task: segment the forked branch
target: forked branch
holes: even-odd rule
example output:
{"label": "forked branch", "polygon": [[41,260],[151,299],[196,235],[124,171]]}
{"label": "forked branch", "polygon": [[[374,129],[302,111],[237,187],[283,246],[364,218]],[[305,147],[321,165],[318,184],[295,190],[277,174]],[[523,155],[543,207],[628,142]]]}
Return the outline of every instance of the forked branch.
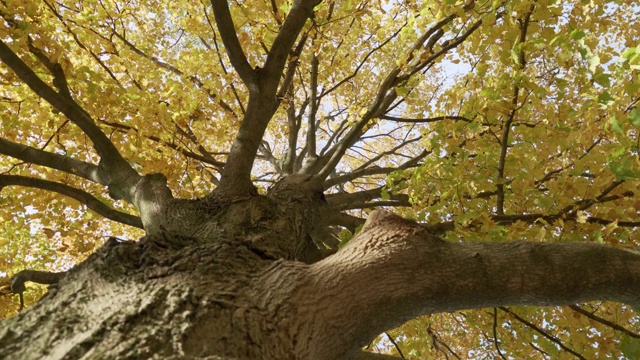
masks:
{"label": "forked branch", "polygon": [[211,0],[214,13],[215,20],[231,63],[249,90],[252,91],[257,91],[257,78],[256,73],[250,65],[239,41],[234,23],[226,0]]}
{"label": "forked branch", "polygon": [[1,40],[0,43],[0,60],[6,65],[28,86],[39,96],[45,100],[74,123],[88,136],[101,159],[101,170],[105,170],[105,176],[109,185],[117,185],[117,193],[129,202],[133,201],[132,192],[135,181],[139,178],[138,174],[122,156],[114,145],[96,124],[89,114],[74,100],[57,92],[47,84]]}

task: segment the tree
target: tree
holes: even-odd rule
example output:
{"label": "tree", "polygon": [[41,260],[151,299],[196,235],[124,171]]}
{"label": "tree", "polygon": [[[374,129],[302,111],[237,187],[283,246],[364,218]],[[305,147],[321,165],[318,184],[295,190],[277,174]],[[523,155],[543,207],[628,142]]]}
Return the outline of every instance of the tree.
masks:
{"label": "tree", "polygon": [[[424,317],[398,330],[417,356],[540,356],[554,357],[560,352],[586,358],[638,355],[638,325],[630,309],[640,298],[640,254],[635,251],[638,226],[640,95],[640,29],[632,24],[639,7],[631,0],[555,1],[374,1],[262,0],[194,2],[41,1],[2,0],[0,36],[2,136],[0,143],[3,232],[2,262],[12,277],[10,289],[33,301],[37,293],[25,290],[27,281],[52,285],[43,299],[3,323],[0,333],[0,357],[9,359],[74,358],[232,358],[299,359],[377,358],[386,356],[360,351],[381,333],[422,315],[445,313],[442,317]],[[598,303],[599,312],[575,304],[601,299],[625,304]],[[571,308],[519,308],[531,305],[567,305]],[[572,325],[582,342],[567,340]],[[429,346],[410,345],[420,335]],[[12,297],[2,298],[8,314]],[[461,339],[455,332],[481,335]],[[34,263],[52,268],[25,269]],[[61,272],[71,260],[78,264]]]}

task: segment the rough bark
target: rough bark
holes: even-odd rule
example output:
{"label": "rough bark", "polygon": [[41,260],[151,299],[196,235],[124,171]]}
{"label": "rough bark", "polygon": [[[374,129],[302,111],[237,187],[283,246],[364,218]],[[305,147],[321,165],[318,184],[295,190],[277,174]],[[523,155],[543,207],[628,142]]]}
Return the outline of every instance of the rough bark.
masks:
{"label": "rough bark", "polygon": [[[640,254],[595,244],[573,243],[450,243],[439,239],[422,226],[381,211],[373,212],[360,234],[333,255],[318,261],[320,253],[307,250],[314,244],[309,239],[323,201],[318,178],[298,176],[277,183],[266,197],[254,196],[220,203],[185,202],[181,208],[168,193],[166,201],[174,205],[157,214],[165,224],[138,242],[109,240],[99,251],[67,273],[37,305],[4,322],[0,330],[0,359],[131,359],[138,358],[177,359],[307,359],[380,358],[359,352],[361,348],[383,331],[421,314],[500,305],[558,305],[600,299],[636,304],[640,294]],[[191,217],[198,221],[171,222]]]}

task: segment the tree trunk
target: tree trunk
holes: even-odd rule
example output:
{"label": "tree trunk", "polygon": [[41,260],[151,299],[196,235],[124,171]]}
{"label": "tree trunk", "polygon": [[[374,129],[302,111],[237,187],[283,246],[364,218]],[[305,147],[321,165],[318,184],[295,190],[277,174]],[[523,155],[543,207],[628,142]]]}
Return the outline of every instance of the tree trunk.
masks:
{"label": "tree trunk", "polygon": [[[540,243],[523,242],[480,244],[448,243],[430,234],[426,228],[385,212],[374,211],[360,233],[335,254],[316,262],[309,237],[322,201],[307,177],[300,182],[278,184],[268,197],[254,196],[213,206],[190,201],[181,208],[174,203],[173,211],[185,215],[188,208],[203,228],[177,231],[179,222],[167,223],[163,229],[136,242],[109,240],[100,250],[70,271],[37,305],[4,322],[0,330],[0,359],[307,359],[378,358],[358,351],[383,331],[421,314],[480,307],[519,304],[556,305],[598,299],[637,303],[640,287],[640,256],[634,252],[594,244]],[[200,213],[208,208],[209,218]],[[197,222],[184,220],[192,226]]]}

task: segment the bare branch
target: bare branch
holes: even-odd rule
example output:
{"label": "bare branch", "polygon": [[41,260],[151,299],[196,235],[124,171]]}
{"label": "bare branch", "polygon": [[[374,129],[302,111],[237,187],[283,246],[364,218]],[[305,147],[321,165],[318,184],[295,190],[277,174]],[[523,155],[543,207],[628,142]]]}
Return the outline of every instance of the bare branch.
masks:
{"label": "bare branch", "polygon": [[336,176],[328,179],[323,183],[324,187],[327,188],[340,184],[344,184],[345,183],[361,177],[373,175],[387,175],[394,171],[399,169],[395,167],[385,167],[373,166],[367,168],[351,171],[343,175]]}
{"label": "bare branch", "polygon": [[296,46],[291,52],[290,56],[290,60],[288,64],[280,90],[278,92],[277,97],[279,101],[284,98],[286,93],[291,91],[294,77],[295,73],[298,68],[299,62],[299,58],[301,55],[308,37],[306,33],[301,36],[301,38]]}
{"label": "bare branch", "polygon": [[307,137],[307,153],[310,158],[314,160],[317,156],[316,147],[316,116],[318,107],[317,90],[318,68],[319,64],[318,59],[314,53],[311,60],[310,89],[310,112],[307,120],[308,124]]}
{"label": "bare branch", "polygon": [[454,357],[459,360],[461,359],[451,348],[448,344],[441,340],[437,335],[432,329],[430,325],[429,325],[427,329],[427,334],[432,338],[433,344],[436,349],[436,350],[440,351],[445,354],[445,356],[448,360],[448,357],[445,351],[440,349],[438,345],[439,344],[443,345],[450,354]]}
{"label": "bare branch", "polygon": [[404,123],[428,123],[440,121],[445,120],[451,120],[458,121],[471,122],[472,120],[462,116],[442,116],[426,118],[404,118],[385,115],[380,117],[381,119]]}
{"label": "bare branch", "polygon": [[100,175],[100,171],[98,166],[75,159],[70,157],[41,150],[28,146],[0,138],[0,153],[23,161],[63,171],[70,174],[76,175],[103,185],[108,185]]}
{"label": "bare branch", "polygon": [[366,202],[353,202],[345,204],[341,206],[337,206],[335,207],[341,210],[370,209],[376,209],[382,207],[410,207],[411,205],[408,196],[403,194],[393,196],[397,200],[386,200]]}
{"label": "bare branch", "polygon": [[[210,152],[205,149],[201,145],[197,144],[200,154],[198,154],[186,148],[164,140],[157,136],[149,135],[143,136],[147,139],[157,143],[162,144],[180,153],[185,156],[213,166],[218,170],[222,169],[224,167],[225,163],[215,159]],[[123,133],[127,133],[131,130],[138,134],[140,132],[137,128],[127,125],[114,122],[105,121],[101,121],[101,123],[114,128]]]}
{"label": "bare branch", "polygon": [[[382,116],[387,112],[389,107],[398,96],[394,88],[398,85],[407,80],[413,75],[439,58],[463,42],[469,36],[479,28],[482,23],[482,18],[474,23],[463,35],[458,37],[451,41],[439,51],[420,62],[403,75],[401,66],[396,67],[391,70],[379,87],[376,96],[365,113],[344,138],[339,142],[324,156],[318,162],[322,167],[318,174],[321,178],[326,179],[334,170],[348,149],[364,134],[363,130],[367,123],[373,118]],[[414,44],[410,52],[408,62],[412,59],[414,53],[421,48],[428,46],[424,51],[431,51],[436,42],[442,37],[443,33],[442,28],[453,20],[457,15],[453,14],[448,17],[439,21],[423,34]]]}
{"label": "bare branch", "polygon": [[620,325],[598,316],[593,313],[588,311],[577,305],[570,305],[569,308],[576,312],[585,316],[590,319],[612,328],[617,331],[620,331],[633,338],[640,339],[640,334],[635,333],[627,329]]}
{"label": "bare branch", "polygon": [[302,117],[302,112],[305,110],[308,103],[308,99],[305,100],[300,109],[300,113],[296,116],[295,109],[295,104],[293,96],[289,100],[289,104],[287,108],[288,130],[288,146],[282,168],[286,173],[290,174],[294,172],[296,160],[296,156],[298,136],[301,127]]}
{"label": "bare branch", "polygon": [[[122,86],[122,85],[115,75],[104,62],[99,56],[90,49],[84,45],[78,36],[64,19],[63,17],[56,9],[53,5],[46,1],[43,1],[49,9],[73,37],[77,45],[82,49],[88,52],[91,56],[105,71],[118,85]],[[89,29],[92,31],[97,34],[93,29]]]}
{"label": "bare branch", "polygon": [[[381,192],[385,190],[384,186],[352,193],[340,193],[327,195],[327,200],[332,207],[337,208],[345,208],[353,204],[367,202],[374,199],[383,197]],[[408,195],[404,194],[389,194],[387,199],[397,201],[399,206],[409,206]],[[386,205],[390,207],[394,205]]]}
{"label": "bare branch", "polygon": [[250,91],[257,91],[257,74],[250,65],[248,61],[237,36],[236,29],[228,7],[228,2],[225,0],[211,0],[214,13],[215,20],[231,63],[243,81]]}
{"label": "bare branch", "polygon": [[63,96],[72,101],[71,93],[69,89],[67,80],[61,65],[58,63],[53,63],[43,51],[35,47],[30,37],[29,36],[27,41],[30,52],[46,67],[53,76],[53,85],[57,88],[59,93]]}
{"label": "bare branch", "polygon": [[22,186],[35,188],[55,192],[74,199],[83,204],[98,214],[108,219],[128,225],[140,228],[143,228],[141,220],[139,217],[118,211],[111,208],[89,193],[67,185],[46,180],[36,179],[23,176],[13,175],[0,175],[0,189],[5,186]]}
{"label": "bare branch", "polygon": [[264,67],[260,73],[260,80],[264,88],[268,89],[268,93],[274,92],[278,85],[279,81],[290,52],[307,19],[311,17],[313,13],[313,9],[321,0],[298,0],[293,2],[291,9],[275,39],[265,62]]}
{"label": "bare branch", "polygon": [[28,281],[33,282],[40,284],[45,284],[50,285],[58,283],[66,274],[66,272],[52,272],[32,270],[23,270],[14,275],[11,280],[11,291],[15,293],[20,293],[25,292],[26,288],[24,284]]}
{"label": "bare branch", "polygon": [[558,338],[550,334],[531,322],[523,318],[509,309],[505,307],[498,307],[503,311],[509,314],[517,320],[537,332],[545,338],[551,341],[559,346],[559,347],[575,356],[577,358],[582,360],[586,360],[584,357],[572,349],[563,344]]}
{"label": "bare branch", "polygon": [[[551,179],[557,174],[561,172],[570,167],[574,166],[575,162],[576,161],[572,161],[571,163],[565,166],[552,170],[547,173],[540,179],[535,181],[534,184],[539,190],[543,184]],[[589,154],[604,138],[598,138],[586,149],[584,153],[579,156],[578,159],[579,160],[583,158]]]}
{"label": "bare branch", "polygon": [[507,360],[506,359],[501,350],[499,346],[499,342],[497,334],[497,325],[498,321],[497,316],[497,308],[493,307],[493,324],[492,328],[493,332],[493,340],[496,350],[501,358],[505,360]]}
{"label": "bare branch", "polygon": [[406,25],[406,23],[401,26],[390,36],[377,46],[372,49],[366,54],[352,73],[331,87],[322,91],[318,98],[322,98],[327,95],[331,93],[342,85],[356,76],[364,65],[372,55],[383,47],[396,37]]}
{"label": "bare branch", "polygon": [[394,346],[397,351],[402,359],[406,359],[400,348],[394,338],[387,332],[385,332],[385,334]]}
{"label": "bare branch", "polygon": [[[497,190],[496,209],[497,215],[504,215],[504,174],[510,129],[516,113],[519,109],[519,94],[521,89],[519,85],[515,84],[514,87],[512,99],[512,108],[503,127],[503,132],[501,140],[501,150],[499,158],[498,171],[496,185]],[[517,43],[518,44],[525,43],[530,17],[536,5],[532,4],[528,12],[525,14],[524,19],[519,19],[520,27],[521,31]],[[519,61],[518,66],[519,70],[524,70],[526,63],[525,58],[524,47],[521,47],[518,56]]]}

